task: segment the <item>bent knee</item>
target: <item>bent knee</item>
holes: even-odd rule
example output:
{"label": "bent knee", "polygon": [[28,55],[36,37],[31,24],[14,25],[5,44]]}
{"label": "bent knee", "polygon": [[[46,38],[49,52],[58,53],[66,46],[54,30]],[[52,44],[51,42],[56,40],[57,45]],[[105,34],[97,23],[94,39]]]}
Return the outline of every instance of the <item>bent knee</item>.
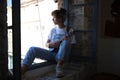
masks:
{"label": "bent knee", "polygon": [[33,51],[38,49],[38,47],[33,47],[35,46],[31,47],[30,46],[29,50]]}

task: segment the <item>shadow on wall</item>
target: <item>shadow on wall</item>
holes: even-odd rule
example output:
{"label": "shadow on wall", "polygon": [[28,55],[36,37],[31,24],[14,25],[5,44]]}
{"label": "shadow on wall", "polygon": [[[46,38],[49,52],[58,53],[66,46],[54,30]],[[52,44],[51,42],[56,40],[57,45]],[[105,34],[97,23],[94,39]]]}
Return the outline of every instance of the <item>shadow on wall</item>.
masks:
{"label": "shadow on wall", "polygon": [[114,1],[111,5],[111,14],[113,18],[112,20],[106,20],[105,27],[105,36],[116,37],[120,37],[120,30],[119,32],[120,28],[120,0],[114,0]]}

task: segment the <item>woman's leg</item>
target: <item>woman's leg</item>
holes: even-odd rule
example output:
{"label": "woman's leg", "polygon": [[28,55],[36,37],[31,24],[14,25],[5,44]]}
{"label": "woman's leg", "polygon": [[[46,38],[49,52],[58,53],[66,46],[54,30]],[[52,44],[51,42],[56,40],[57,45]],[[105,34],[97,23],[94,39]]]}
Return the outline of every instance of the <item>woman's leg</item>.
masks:
{"label": "woman's leg", "polygon": [[59,77],[63,77],[64,76],[63,72],[62,68],[63,70],[63,66],[62,66],[64,61],[67,61],[69,56],[70,50],[70,44],[69,40],[64,40],[60,45],[59,49],[56,55],[57,64],[56,67],[56,76]]}
{"label": "woman's leg", "polygon": [[69,56],[71,48],[71,45],[69,40],[64,40],[60,45],[59,49],[55,57],[57,62],[60,61],[60,64],[62,64],[61,61],[68,61]]}
{"label": "woman's leg", "polygon": [[28,51],[25,57],[22,62],[22,73],[25,73],[27,71],[28,67],[30,67],[33,62],[35,58],[41,58],[39,59],[50,60],[48,61],[52,60],[51,61],[55,60],[54,55],[53,57],[53,52],[51,52],[48,50],[37,47],[31,47]]}

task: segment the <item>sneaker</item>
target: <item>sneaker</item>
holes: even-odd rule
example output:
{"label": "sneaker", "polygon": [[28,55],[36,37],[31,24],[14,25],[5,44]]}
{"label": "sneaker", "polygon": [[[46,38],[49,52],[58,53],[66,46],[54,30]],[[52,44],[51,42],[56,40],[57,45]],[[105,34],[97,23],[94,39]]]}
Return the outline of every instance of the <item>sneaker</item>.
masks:
{"label": "sneaker", "polygon": [[57,65],[56,68],[56,77],[58,78],[62,78],[63,76],[64,78],[63,69],[61,65]]}

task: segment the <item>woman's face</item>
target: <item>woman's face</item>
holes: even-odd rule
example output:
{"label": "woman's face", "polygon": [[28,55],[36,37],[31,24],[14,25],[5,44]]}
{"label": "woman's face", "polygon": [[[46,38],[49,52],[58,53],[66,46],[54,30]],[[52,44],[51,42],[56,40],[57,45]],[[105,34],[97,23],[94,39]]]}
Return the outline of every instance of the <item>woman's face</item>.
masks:
{"label": "woman's face", "polygon": [[57,18],[54,16],[53,15],[53,19],[52,19],[54,23],[54,24],[58,24]]}
{"label": "woman's face", "polygon": [[63,23],[62,18],[57,18],[54,16],[53,15],[53,19],[52,19],[54,23],[54,24],[58,24]]}

